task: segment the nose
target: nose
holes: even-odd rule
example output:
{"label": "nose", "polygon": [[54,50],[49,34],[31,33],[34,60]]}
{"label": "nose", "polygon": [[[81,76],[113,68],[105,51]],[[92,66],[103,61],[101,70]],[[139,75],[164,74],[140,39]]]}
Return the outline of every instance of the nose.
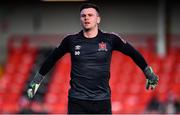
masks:
{"label": "nose", "polygon": [[87,20],[90,18],[87,16],[85,16],[84,19]]}
{"label": "nose", "polygon": [[87,17],[85,17],[84,20],[87,20]]}

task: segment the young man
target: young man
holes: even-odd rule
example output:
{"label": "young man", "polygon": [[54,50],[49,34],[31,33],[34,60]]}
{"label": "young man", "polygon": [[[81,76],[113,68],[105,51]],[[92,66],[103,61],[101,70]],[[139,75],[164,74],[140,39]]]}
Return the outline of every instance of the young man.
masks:
{"label": "young man", "polygon": [[133,59],[133,60],[140,68],[144,73],[147,79],[146,88],[149,89],[149,88],[154,89],[158,81],[158,77],[154,73],[151,68],[146,62],[140,53],[136,50],[127,42],[118,36],[114,34],[110,33],[104,33],[98,29],[98,24],[100,23],[101,17],[100,19],[99,9],[96,5],[92,4],[83,4],[80,9],[80,18],[82,29],[79,33],[66,36],[58,47],[52,52],[46,59],[30,84],[27,92],[29,97],[32,99],[45,75],[54,65],[65,53],[70,52],[71,56],[71,60],[72,64],[70,85],[71,87],[69,91],[68,102],[68,113],[73,114],[77,113],[90,114],[94,113],[99,114],[112,114],[111,107],[111,93],[109,85],[110,73],[110,64],[112,55],[112,51],[115,50],[119,51]]}

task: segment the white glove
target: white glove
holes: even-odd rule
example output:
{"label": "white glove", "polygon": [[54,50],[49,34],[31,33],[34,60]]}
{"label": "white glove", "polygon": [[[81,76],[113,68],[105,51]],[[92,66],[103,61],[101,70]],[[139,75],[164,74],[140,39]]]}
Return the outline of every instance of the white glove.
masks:
{"label": "white glove", "polygon": [[29,98],[33,98],[37,91],[40,85],[40,84],[35,83],[31,83],[29,86],[28,91],[27,89],[27,94]]}
{"label": "white glove", "polygon": [[28,87],[27,94],[29,98],[33,98],[37,91],[44,77],[43,75],[39,74],[39,72],[37,72],[32,82],[30,83]]}

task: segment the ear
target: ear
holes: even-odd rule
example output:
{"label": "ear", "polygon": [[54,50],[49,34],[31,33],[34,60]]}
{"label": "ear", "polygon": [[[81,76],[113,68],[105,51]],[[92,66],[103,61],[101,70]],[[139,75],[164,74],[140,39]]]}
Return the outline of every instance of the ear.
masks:
{"label": "ear", "polygon": [[101,17],[99,15],[97,18],[97,23],[99,24],[101,20]]}

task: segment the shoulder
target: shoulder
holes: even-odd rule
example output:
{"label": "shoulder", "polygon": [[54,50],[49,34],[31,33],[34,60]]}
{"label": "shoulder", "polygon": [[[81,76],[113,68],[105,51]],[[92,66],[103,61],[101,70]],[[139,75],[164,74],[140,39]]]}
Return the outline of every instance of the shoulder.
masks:
{"label": "shoulder", "polygon": [[100,31],[104,34],[102,35],[109,36],[110,38],[119,37],[120,37],[120,35],[114,32],[109,32],[102,30]]}
{"label": "shoulder", "polygon": [[61,40],[64,41],[69,42],[77,38],[78,38],[79,34],[78,31],[77,33],[73,33],[64,35],[63,39]]}
{"label": "shoulder", "polygon": [[71,39],[75,38],[79,36],[79,33],[77,31],[76,33],[66,34],[64,38],[65,39]]}
{"label": "shoulder", "polygon": [[102,31],[102,32],[105,36],[109,36],[107,37],[114,41],[119,40],[120,40],[124,43],[126,43],[126,42],[122,37],[120,34],[113,32],[108,32]]}

